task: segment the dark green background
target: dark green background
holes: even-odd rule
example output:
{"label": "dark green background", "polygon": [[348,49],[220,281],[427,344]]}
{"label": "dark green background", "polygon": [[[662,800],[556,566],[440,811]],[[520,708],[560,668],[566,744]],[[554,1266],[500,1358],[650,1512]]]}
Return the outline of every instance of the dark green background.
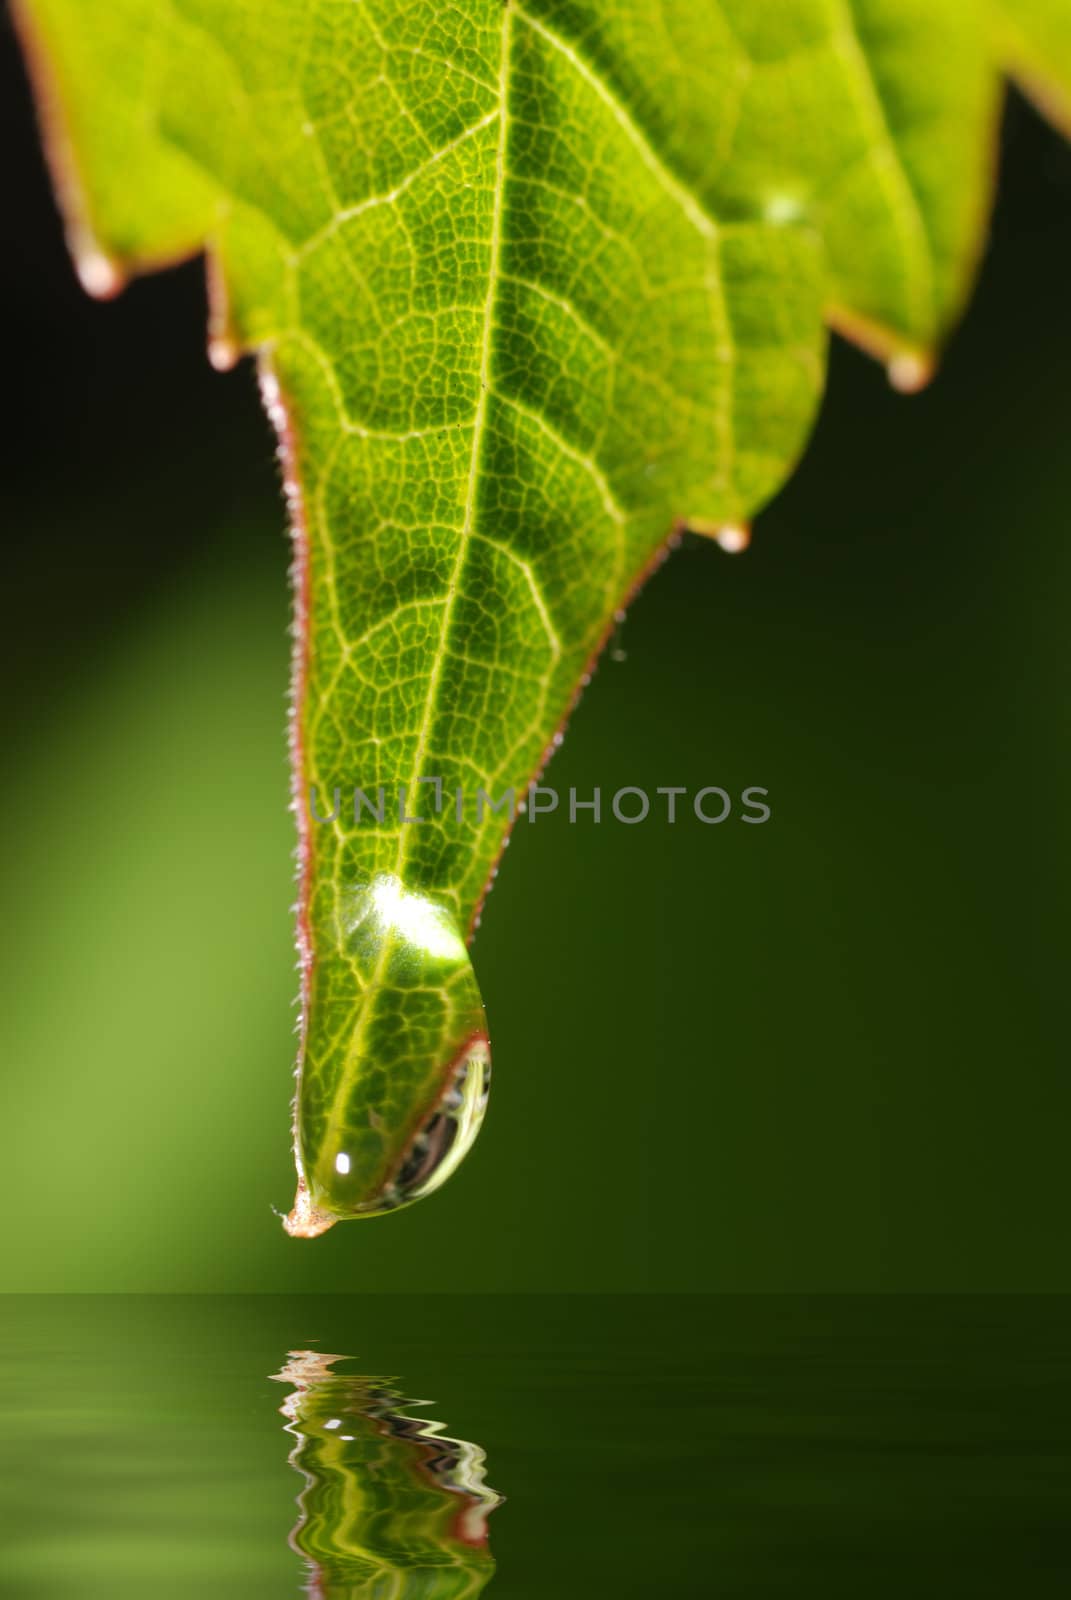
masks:
{"label": "dark green background", "polygon": [[1,1288],[35,1290],[558,1289],[562,1290],[1070,1289],[1066,1160],[1067,652],[1071,503],[1071,155],[1018,103],[1008,125],[1003,197],[979,293],[933,390],[910,402],[891,393],[877,368],[838,345],[820,429],[801,471],[761,521],[746,558],[690,541],[651,583],[584,698],[548,778],[558,786],[766,785],[775,814],[767,827],[519,825],[474,952],[491,1024],[497,1076],[485,1135],[455,1180],[427,1204],[308,1243],[288,1241],[270,1208],[291,1200],[287,1125],[296,981],[290,938],[291,839],[283,733],[287,664],[286,540],[270,439],[248,367],[225,379],[207,369],[201,268],[191,265],[98,307],[82,298],[62,250],[10,37],[4,36],[2,107],[9,239],[2,261],[5,388],[15,411],[2,440],[5,517],[3,1053],[0,1111],[6,1158]]}

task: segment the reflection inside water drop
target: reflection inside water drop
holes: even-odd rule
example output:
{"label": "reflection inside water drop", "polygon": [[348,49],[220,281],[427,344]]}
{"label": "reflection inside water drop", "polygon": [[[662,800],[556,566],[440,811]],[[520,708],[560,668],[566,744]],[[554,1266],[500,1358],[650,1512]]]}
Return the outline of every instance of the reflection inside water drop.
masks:
{"label": "reflection inside water drop", "polygon": [[486,1110],[490,1078],[490,1053],[485,1012],[469,954],[450,905],[406,889],[394,874],[382,874],[340,892],[340,915],[317,931],[318,958],[312,967],[295,1118],[295,1148],[299,1178],[295,1205],[285,1224],[292,1236],[315,1237],[339,1220],[375,1216],[410,1204],[437,1189],[456,1169],[475,1140]]}
{"label": "reflection inside water drop", "polygon": [[305,1481],[298,1498],[299,1518],[289,1542],[308,1564],[308,1594],[326,1600],[469,1600],[481,1593],[495,1571],[487,1541],[487,1519],[502,1499],[484,1485],[484,1454],[477,1446],[444,1435],[440,1422],[407,1414],[425,1402],[405,1400],[387,1379],[333,1370],[342,1357],[302,1350],[292,1353],[276,1380],[293,1386],[281,1409],[295,1444],[289,1459]]}

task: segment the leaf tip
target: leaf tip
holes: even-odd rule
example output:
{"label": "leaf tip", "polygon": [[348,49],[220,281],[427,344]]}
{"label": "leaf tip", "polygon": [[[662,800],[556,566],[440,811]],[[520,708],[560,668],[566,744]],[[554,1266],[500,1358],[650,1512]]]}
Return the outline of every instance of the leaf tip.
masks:
{"label": "leaf tip", "polygon": [[887,375],[892,388],[901,394],[917,394],[926,388],[932,380],[935,372],[935,363],[932,357],[917,351],[901,351],[893,355],[887,365]]}
{"label": "leaf tip", "polygon": [[924,345],[903,342],[911,335],[896,332],[891,327],[838,305],[826,307],[826,321],[830,328],[868,355],[883,363],[891,386],[899,393],[915,394],[927,387],[935,375],[937,364],[935,352]]}
{"label": "leaf tip", "polygon": [[314,1205],[304,1178],[299,1178],[294,1205],[291,1211],[283,1220],[284,1229],[291,1238],[315,1239],[333,1226],[338,1219]]}
{"label": "leaf tip", "polygon": [[747,550],[751,541],[751,528],[749,524],[735,522],[725,523],[716,523],[699,519],[688,519],[685,526],[691,531],[715,541],[723,551],[729,554],[738,554]]}
{"label": "leaf tip", "polygon": [[125,277],[114,261],[93,245],[76,245],[73,251],[76,271],[83,288],[91,297],[100,300],[112,300],[121,292],[125,284]]}
{"label": "leaf tip", "polygon": [[219,335],[214,335],[209,338],[207,350],[209,362],[216,372],[223,373],[231,371],[239,362],[242,352],[240,346],[230,337]]}

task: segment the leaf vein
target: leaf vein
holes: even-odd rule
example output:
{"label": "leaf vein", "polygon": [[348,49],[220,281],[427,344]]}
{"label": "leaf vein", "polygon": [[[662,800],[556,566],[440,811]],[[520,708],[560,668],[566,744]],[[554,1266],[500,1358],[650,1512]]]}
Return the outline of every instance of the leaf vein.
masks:
{"label": "leaf vein", "polygon": [[605,81],[574,47],[548,26],[518,5],[517,16],[550,45],[564,56],[604,103],[637,151],[644,164],[701,235],[707,238],[717,237],[718,225],[692,192],[679,181],[666,166],[632,116]]}
{"label": "leaf vein", "polygon": [[496,398],[513,410],[530,421],[554,444],[559,451],[582,468],[595,484],[606,513],[619,528],[623,528],[628,520],[627,514],[619,504],[604,473],[597,463],[573,445],[537,410],[496,388],[494,392]]}

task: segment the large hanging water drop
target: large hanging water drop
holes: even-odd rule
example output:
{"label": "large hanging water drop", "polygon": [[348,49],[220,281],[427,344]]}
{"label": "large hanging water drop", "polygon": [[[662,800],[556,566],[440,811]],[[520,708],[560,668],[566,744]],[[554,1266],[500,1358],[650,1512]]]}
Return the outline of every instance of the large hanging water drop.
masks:
{"label": "large hanging water drop", "polygon": [[343,1218],[360,1218],[395,1210],[432,1192],[455,1170],[474,1141],[483,1120],[490,1079],[490,1055],[484,1009],[467,948],[448,907],[432,897],[409,892],[393,874],[384,874],[344,890],[329,908],[318,943],[332,950],[330,961],[312,969],[306,1004],[319,1008],[316,1045],[304,1052],[295,1104],[295,1145],[299,1175],[297,1199],[285,1226],[292,1235],[312,1238]]}

